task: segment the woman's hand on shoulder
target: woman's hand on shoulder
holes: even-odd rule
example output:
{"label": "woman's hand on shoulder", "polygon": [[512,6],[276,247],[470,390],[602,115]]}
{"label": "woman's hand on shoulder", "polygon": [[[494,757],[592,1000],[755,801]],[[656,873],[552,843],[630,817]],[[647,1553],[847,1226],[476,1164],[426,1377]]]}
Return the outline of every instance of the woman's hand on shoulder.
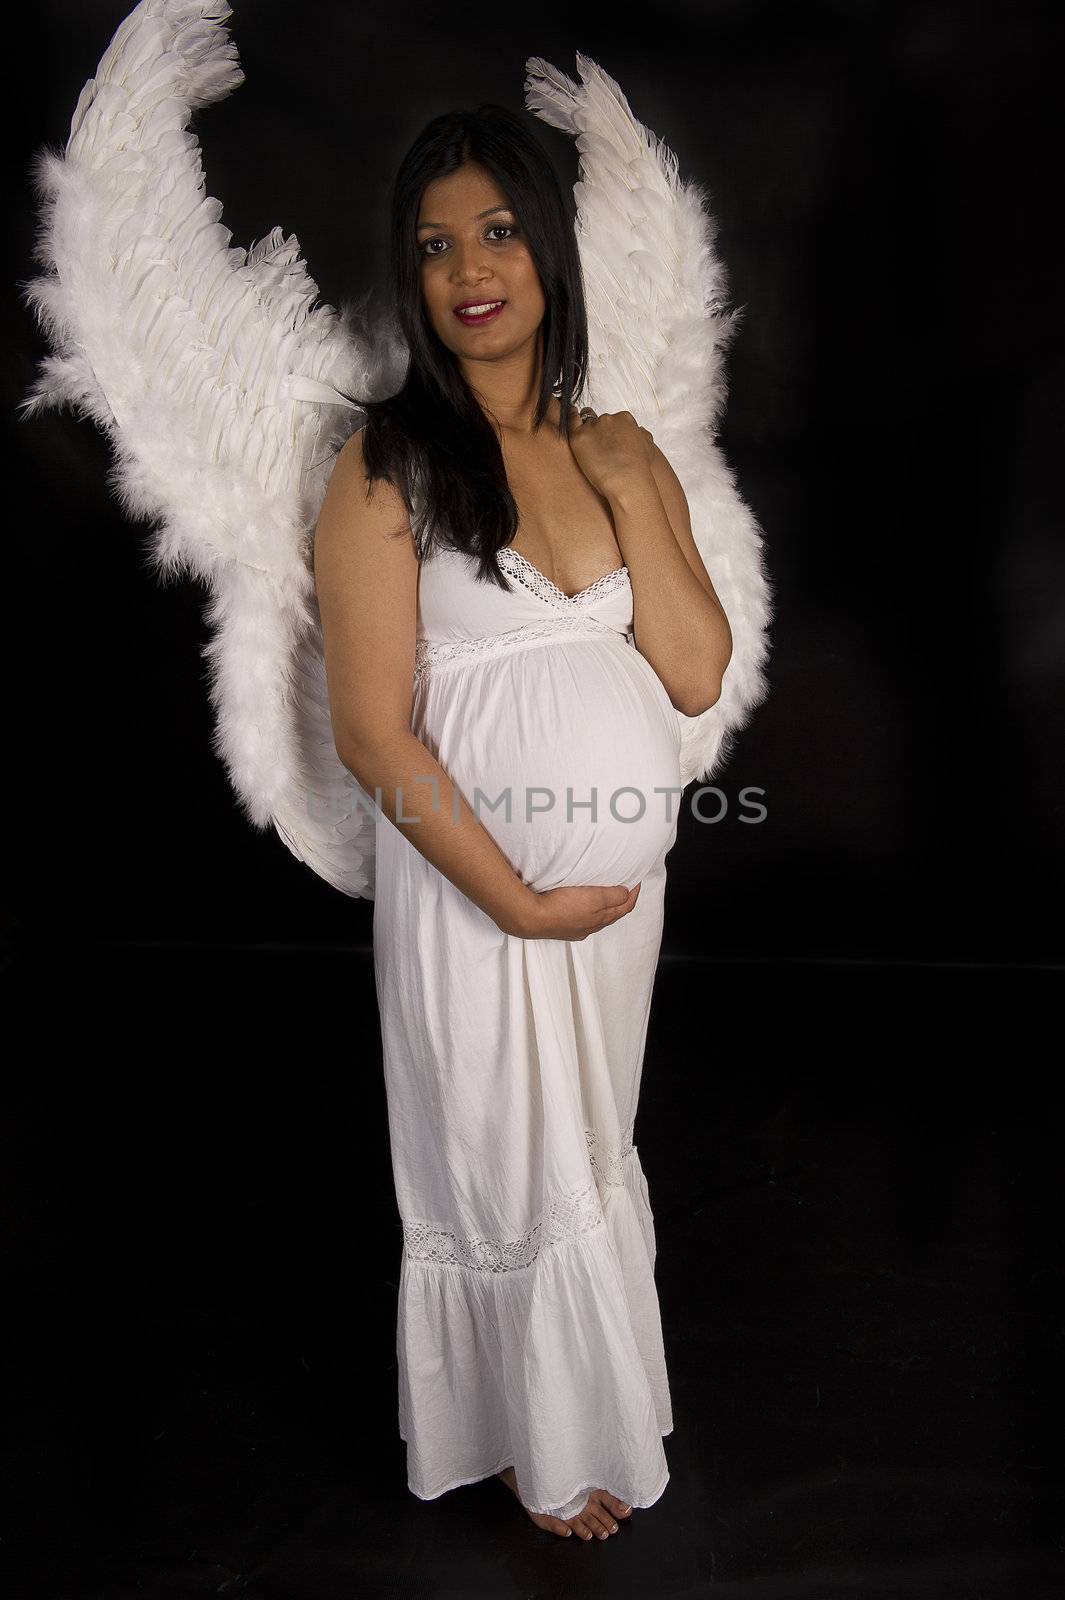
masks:
{"label": "woman's hand on shoulder", "polygon": [[636,479],[652,478],[652,464],[657,450],[651,431],[639,426],[630,412],[607,413],[582,420],[579,408],[571,407],[569,442],[573,456],[591,485],[608,500],[620,488]]}

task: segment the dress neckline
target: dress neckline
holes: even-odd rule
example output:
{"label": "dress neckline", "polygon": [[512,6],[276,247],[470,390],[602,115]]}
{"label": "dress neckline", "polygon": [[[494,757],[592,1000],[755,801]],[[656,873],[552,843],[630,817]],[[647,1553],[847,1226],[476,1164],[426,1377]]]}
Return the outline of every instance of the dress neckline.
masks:
{"label": "dress neckline", "polygon": [[508,545],[501,548],[497,553],[499,558],[508,556],[522,564],[534,578],[567,605],[573,605],[592,592],[605,584],[608,579],[612,580],[627,572],[627,568],[624,564],[607,572],[573,595],[569,595],[550,580],[541,570],[519,551]]}

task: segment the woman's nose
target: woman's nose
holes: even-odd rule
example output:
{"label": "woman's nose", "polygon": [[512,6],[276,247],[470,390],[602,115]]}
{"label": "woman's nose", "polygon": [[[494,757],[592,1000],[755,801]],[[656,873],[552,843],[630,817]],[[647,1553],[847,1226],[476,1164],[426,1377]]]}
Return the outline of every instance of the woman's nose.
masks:
{"label": "woman's nose", "polygon": [[483,251],[479,246],[462,247],[456,246],[454,258],[454,268],[456,277],[464,282],[470,279],[482,279],[489,275]]}

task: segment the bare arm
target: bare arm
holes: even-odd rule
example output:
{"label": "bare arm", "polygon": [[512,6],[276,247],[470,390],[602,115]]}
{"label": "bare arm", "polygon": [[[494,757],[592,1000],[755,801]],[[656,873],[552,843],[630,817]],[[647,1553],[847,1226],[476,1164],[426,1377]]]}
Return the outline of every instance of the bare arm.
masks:
{"label": "bare arm", "polygon": [[730,626],[693,538],[686,496],[674,470],[657,445],[650,470],[634,476],[610,500],[623,557],[629,567],[634,593],[634,639],[639,650],[654,666],[677,710],[697,717],[720,697],[722,679],[733,650]]}
{"label": "bare arm", "polygon": [[315,532],[314,560],[334,742],[341,761],[423,856],[506,933],[525,938],[556,937],[580,938],[612,922],[635,905],[635,897],[608,889],[555,890],[543,896],[523,882],[452,780],[411,728],[417,609],[418,564],[405,505],[397,489],[380,481],[367,485],[359,432],[338,452]]}

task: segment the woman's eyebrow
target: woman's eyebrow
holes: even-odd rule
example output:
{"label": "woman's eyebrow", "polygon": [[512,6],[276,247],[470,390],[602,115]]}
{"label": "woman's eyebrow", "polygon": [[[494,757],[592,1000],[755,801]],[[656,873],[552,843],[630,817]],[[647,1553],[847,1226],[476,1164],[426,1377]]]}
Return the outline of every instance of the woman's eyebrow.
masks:
{"label": "woman's eyebrow", "polygon": [[[497,205],[477,214],[474,220],[480,220],[489,215],[502,211],[512,211],[512,207],[505,205]],[[416,226],[416,233],[426,228],[439,228],[446,227],[446,224],[436,222],[424,221]]]}

